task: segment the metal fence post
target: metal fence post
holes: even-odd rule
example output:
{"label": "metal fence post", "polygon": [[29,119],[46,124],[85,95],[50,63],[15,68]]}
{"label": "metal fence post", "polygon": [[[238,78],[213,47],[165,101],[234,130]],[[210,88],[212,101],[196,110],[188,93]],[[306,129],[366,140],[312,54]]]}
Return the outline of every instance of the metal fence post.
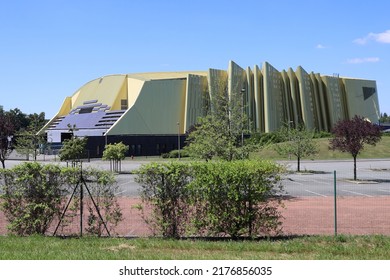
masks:
{"label": "metal fence post", "polygon": [[334,171],[334,233],[336,237],[337,235],[337,190],[336,175],[336,171]]}

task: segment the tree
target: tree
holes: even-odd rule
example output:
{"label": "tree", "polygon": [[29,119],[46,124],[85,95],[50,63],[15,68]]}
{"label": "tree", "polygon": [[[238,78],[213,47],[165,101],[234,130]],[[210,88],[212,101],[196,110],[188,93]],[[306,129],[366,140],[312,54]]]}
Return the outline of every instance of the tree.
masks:
{"label": "tree", "polygon": [[227,81],[222,79],[216,85],[215,93],[211,96],[210,101],[205,109],[206,113],[205,117],[199,118],[198,122],[188,136],[186,150],[190,156],[203,159],[207,161],[215,157],[230,161],[236,159],[240,159],[247,158],[252,147],[244,144],[244,134],[247,134],[249,128],[248,119],[244,111],[244,97],[243,93],[234,88],[229,96],[228,92]]}
{"label": "tree", "polygon": [[28,126],[20,128],[17,136],[15,148],[19,154],[25,155],[28,161],[30,155],[32,155],[35,162],[37,157],[38,153],[39,146],[45,144],[43,135],[38,135],[37,132],[46,124],[45,115],[43,112],[37,115],[36,113],[28,115],[27,119],[28,121]]}
{"label": "tree", "polygon": [[27,132],[23,132],[25,133],[20,134],[17,136],[15,148],[18,153],[19,154],[24,155],[26,156],[26,160],[29,160],[30,155],[32,155],[34,161],[36,160],[38,151],[38,140],[37,140],[35,135],[31,133]]}
{"label": "tree", "polygon": [[302,125],[297,128],[293,128],[285,127],[281,128],[280,133],[284,138],[284,142],[278,144],[274,147],[278,153],[282,155],[294,155],[297,159],[297,171],[300,172],[300,162],[302,158],[317,154],[318,152],[318,147],[313,139],[314,132],[308,130]]}
{"label": "tree", "polygon": [[386,113],[381,113],[379,120],[380,123],[389,123],[390,121],[390,116]]}
{"label": "tree", "polygon": [[337,122],[332,131],[333,135],[334,135],[332,139],[330,139],[329,148],[333,150],[338,150],[342,152],[347,152],[351,154],[353,158],[354,162],[354,180],[357,180],[356,167],[356,160],[359,153],[364,149],[364,145],[366,144],[375,146],[377,142],[381,141],[381,132],[379,126],[372,123],[360,116],[356,116],[350,120],[344,120]]}
{"label": "tree", "polygon": [[27,115],[17,108],[13,109],[11,109],[8,113],[11,117],[13,121],[15,129],[15,131],[18,131],[23,129],[27,127],[29,122]]}
{"label": "tree", "polygon": [[114,170],[116,172],[120,172],[121,170],[121,160],[125,159],[125,155],[128,151],[130,146],[127,146],[121,142],[120,143],[110,144],[109,144],[105,146],[105,150],[103,152],[103,159],[106,160],[110,160],[110,171]]}
{"label": "tree", "polygon": [[75,166],[77,161],[79,161],[84,155],[87,139],[88,138],[84,138],[72,137],[73,138],[64,140],[64,142],[59,154],[61,162],[62,161],[70,161],[72,162],[72,166]]}
{"label": "tree", "polygon": [[5,166],[5,161],[8,157],[12,150],[12,138],[15,132],[15,128],[10,114],[5,112],[2,110],[0,110],[0,161],[4,170]]}

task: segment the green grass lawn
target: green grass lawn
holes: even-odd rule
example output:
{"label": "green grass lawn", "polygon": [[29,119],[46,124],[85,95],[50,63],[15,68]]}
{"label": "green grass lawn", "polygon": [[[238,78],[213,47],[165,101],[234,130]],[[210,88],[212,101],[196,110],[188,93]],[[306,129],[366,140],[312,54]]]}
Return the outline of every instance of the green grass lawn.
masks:
{"label": "green grass lawn", "polygon": [[170,240],[155,238],[126,239],[118,238],[97,238],[91,237],[62,239],[57,237],[47,237],[37,236],[27,237],[1,236],[0,241],[0,256],[2,260],[203,260],[207,259],[214,260],[253,260],[257,259],[274,260],[369,260],[390,259],[390,237],[378,236],[324,236],[300,237],[280,240],[236,241]]}
{"label": "green grass lawn", "polygon": [[[384,136],[380,142],[375,146],[365,145],[365,149],[358,155],[358,159],[368,159],[370,158],[375,159],[386,158],[390,158],[390,136]],[[327,160],[338,159],[348,159],[352,160],[352,156],[348,153],[341,153],[343,152],[329,150],[328,146],[329,144],[329,139],[325,138],[321,138],[319,139],[315,139],[318,145],[319,149],[319,154],[315,156],[308,158],[303,159]],[[288,158],[284,156],[280,156],[274,149],[274,143],[265,147],[258,152],[253,154],[252,157],[259,157],[264,159],[283,160],[287,160]]]}

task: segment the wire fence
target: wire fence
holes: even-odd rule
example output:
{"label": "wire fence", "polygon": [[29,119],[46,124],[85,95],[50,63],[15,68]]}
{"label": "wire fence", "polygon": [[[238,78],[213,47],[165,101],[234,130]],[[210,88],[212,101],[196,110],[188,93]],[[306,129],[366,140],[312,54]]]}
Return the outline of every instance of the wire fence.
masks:
{"label": "wire fence", "polygon": [[[284,191],[278,194],[283,197],[284,206],[281,210],[283,218],[283,235],[324,235],[345,234],[368,235],[390,235],[390,160],[378,160],[376,161],[365,161],[358,164],[358,180],[353,181],[353,165],[352,161],[322,162],[308,162],[303,164],[303,172],[290,172],[283,178]],[[122,221],[114,228],[110,228],[110,236],[123,236],[128,237],[133,236],[144,237],[153,235],[137,207],[141,203],[141,199],[136,195],[128,195],[124,192],[117,197],[123,216]],[[76,218],[67,228],[59,231],[58,235],[77,235],[80,231],[80,219]],[[0,235],[7,235],[7,223],[4,213],[0,211]],[[58,222],[53,220],[53,225],[48,231],[48,235],[52,235]],[[295,170],[294,163],[288,162],[288,170]],[[125,185],[131,179],[122,179],[121,184]]]}
{"label": "wire fence", "polygon": [[358,163],[357,174],[357,180],[353,180],[353,163],[349,161],[327,162],[319,164],[307,163],[312,169],[288,174],[284,181],[286,196],[284,213],[284,234],[297,235],[312,235],[353,234],[366,235],[377,234],[390,235],[390,175],[389,160],[374,160]]}

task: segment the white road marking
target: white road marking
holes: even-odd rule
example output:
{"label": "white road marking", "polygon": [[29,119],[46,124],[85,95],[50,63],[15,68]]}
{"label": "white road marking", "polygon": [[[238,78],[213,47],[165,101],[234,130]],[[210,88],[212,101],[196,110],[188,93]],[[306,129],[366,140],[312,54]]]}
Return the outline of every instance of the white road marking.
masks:
{"label": "white road marking", "polygon": [[341,190],[341,191],[351,193],[362,196],[370,197],[374,197],[373,196],[357,192],[345,190]]}
{"label": "white road marking", "polygon": [[378,189],[378,191],[390,193],[390,190],[382,189]]}
{"label": "white road marking", "polygon": [[314,194],[318,196],[324,197],[328,197],[327,196],[319,193],[307,190],[304,191]]}

